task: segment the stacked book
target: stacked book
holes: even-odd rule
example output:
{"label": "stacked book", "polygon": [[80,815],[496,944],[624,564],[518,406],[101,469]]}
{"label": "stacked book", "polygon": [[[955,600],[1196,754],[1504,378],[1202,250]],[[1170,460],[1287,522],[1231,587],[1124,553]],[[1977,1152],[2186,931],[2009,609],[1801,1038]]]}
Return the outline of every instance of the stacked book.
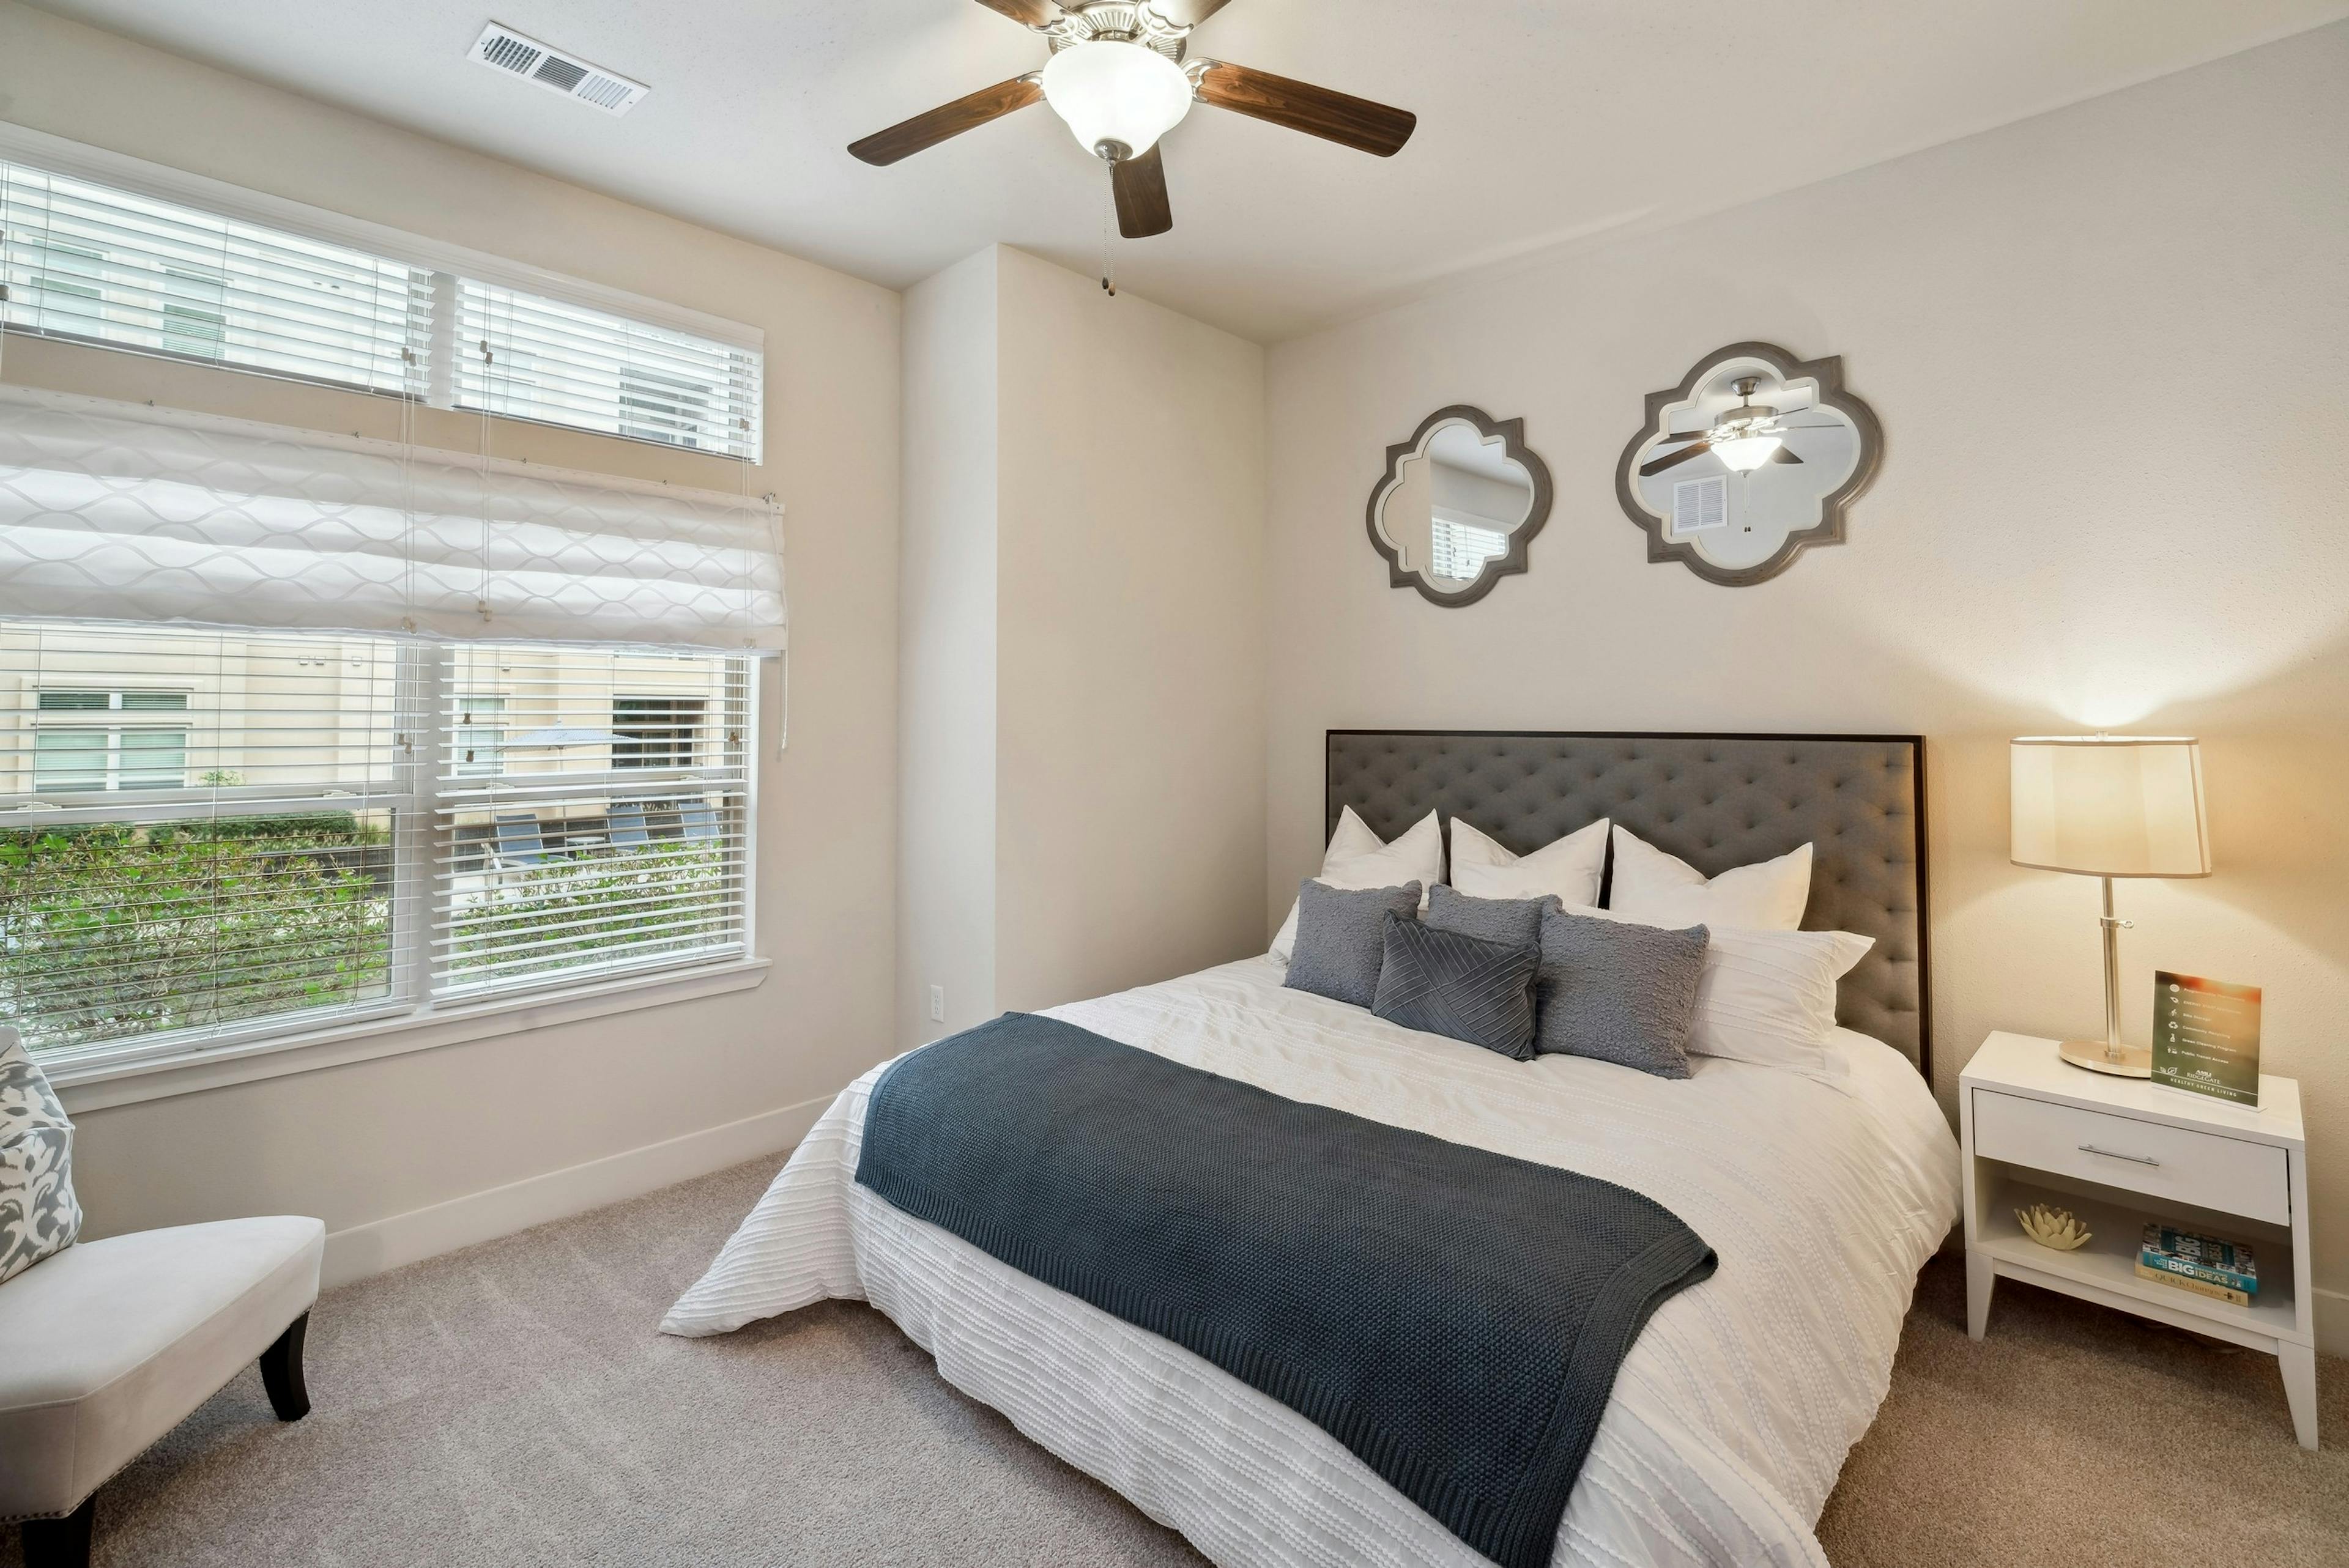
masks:
{"label": "stacked book", "polygon": [[2252,1305],[2259,1288],[2255,1257],[2250,1245],[2197,1234],[2151,1222],[2145,1226],[2135,1270],[2137,1276],[2244,1306]]}

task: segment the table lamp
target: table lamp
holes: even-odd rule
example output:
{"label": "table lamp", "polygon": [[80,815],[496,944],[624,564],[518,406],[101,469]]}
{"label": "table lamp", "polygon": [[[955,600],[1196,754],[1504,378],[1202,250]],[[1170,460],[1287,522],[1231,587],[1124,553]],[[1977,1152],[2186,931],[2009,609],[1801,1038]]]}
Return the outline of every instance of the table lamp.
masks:
{"label": "table lamp", "polygon": [[2103,1042],[2066,1040],[2059,1047],[2064,1059],[2078,1067],[2125,1077],[2149,1077],[2151,1049],[2121,1043],[2116,932],[2134,923],[2115,918],[2114,878],[2204,877],[2211,872],[2199,744],[2195,738],[2096,736],[2019,738],[2011,743],[2011,859],[2016,865],[2096,876],[2103,880],[2102,934],[2105,972],[2106,1033]]}

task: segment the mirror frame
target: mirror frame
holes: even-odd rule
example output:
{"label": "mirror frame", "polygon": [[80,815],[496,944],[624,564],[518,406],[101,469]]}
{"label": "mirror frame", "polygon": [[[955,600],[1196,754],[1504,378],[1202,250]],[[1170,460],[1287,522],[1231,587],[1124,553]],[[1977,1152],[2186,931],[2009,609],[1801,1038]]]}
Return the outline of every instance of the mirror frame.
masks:
{"label": "mirror frame", "polygon": [[[1546,464],[1525,445],[1523,418],[1497,421],[1479,407],[1453,404],[1424,418],[1409,440],[1387,448],[1385,473],[1371,492],[1366,510],[1366,526],[1371,543],[1388,563],[1391,588],[1413,587],[1430,602],[1443,607],[1465,607],[1489,593],[1502,577],[1528,572],[1527,546],[1547,520],[1552,505],[1552,481]],[[1510,531],[1507,552],[1488,561],[1479,577],[1462,589],[1448,592],[1436,589],[1422,574],[1401,566],[1401,553],[1384,536],[1380,528],[1381,502],[1402,481],[1402,463],[1423,453],[1423,448],[1439,426],[1456,421],[1473,424],[1486,440],[1500,439],[1506,456],[1525,469],[1532,482],[1533,499],[1525,519]]]}
{"label": "mirror frame", "polygon": [[[1726,346],[1701,357],[1677,387],[1647,394],[1644,424],[1626,446],[1616,471],[1617,498],[1628,518],[1648,535],[1647,560],[1651,564],[1677,561],[1704,581],[1729,587],[1751,586],[1778,575],[1807,547],[1846,542],[1847,508],[1870,487],[1880,467],[1882,430],[1869,406],[1845,389],[1840,356],[1803,362],[1775,345],[1749,340]],[[1833,408],[1852,421],[1859,449],[1850,476],[1822,500],[1819,523],[1790,534],[1768,559],[1747,568],[1723,568],[1705,559],[1692,542],[1666,539],[1664,519],[1647,509],[1638,496],[1636,464],[1641,450],[1661,432],[1669,405],[1688,402],[1726,361],[1754,358],[1767,363],[1782,382],[1808,379],[1817,383],[1817,406]]]}

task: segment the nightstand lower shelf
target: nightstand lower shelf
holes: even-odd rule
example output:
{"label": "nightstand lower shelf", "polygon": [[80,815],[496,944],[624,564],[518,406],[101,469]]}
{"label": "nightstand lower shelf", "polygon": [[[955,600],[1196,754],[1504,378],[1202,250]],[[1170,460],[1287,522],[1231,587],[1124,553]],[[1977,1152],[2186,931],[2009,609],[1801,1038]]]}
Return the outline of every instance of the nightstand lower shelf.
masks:
{"label": "nightstand lower shelf", "polygon": [[[1998,1273],[2070,1294],[2161,1317],[2176,1326],[2272,1353],[2276,1344],[2296,1338],[2297,1300],[2287,1243],[2258,1244],[2262,1287],[2253,1305],[2247,1307],[2141,1278],[2134,1271],[2143,1227],[2149,1219],[2176,1224],[2181,1216],[2175,1207],[2162,1212],[2011,1179],[1998,1182],[1989,1196],[1976,1249],[1992,1259]],[[2090,1243],[2075,1252],[2063,1252],[2042,1246],[2023,1234],[2013,1210],[2043,1202],[2072,1212],[2094,1233]],[[2261,1243],[2258,1226],[2237,1221],[2217,1227]],[[1981,1338],[1970,1303],[1970,1331]]]}

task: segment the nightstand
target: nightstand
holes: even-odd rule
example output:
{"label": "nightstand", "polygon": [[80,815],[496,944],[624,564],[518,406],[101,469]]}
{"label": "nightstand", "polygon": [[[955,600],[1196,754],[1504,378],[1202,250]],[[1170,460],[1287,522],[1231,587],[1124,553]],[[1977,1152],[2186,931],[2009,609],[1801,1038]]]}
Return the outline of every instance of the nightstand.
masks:
{"label": "nightstand", "polygon": [[[2261,1074],[2260,1107],[2251,1109],[2134,1079],[2083,1071],[2060,1059],[2057,1041],[2000,1032],[1990,1036],[1961,1074],[1960,1096],[1970,1336],[1982,1338],[1997,1279],[2016,1279],[2277,1356],[2298,1441],[2304,1449],[2318,1446],[2305,1146],[2296,1080]],[[2148,1219],[2253,1244],[2261,1282],[2254,1305],[2247,1308],[2136,1276],[2134,1267],[2142,1231]],[[2093,1240],[2075,1253],[2048,1249],[2023,1236],[2013,1212],[2037,1202],[2069,1209],[2094,1232]]]}

